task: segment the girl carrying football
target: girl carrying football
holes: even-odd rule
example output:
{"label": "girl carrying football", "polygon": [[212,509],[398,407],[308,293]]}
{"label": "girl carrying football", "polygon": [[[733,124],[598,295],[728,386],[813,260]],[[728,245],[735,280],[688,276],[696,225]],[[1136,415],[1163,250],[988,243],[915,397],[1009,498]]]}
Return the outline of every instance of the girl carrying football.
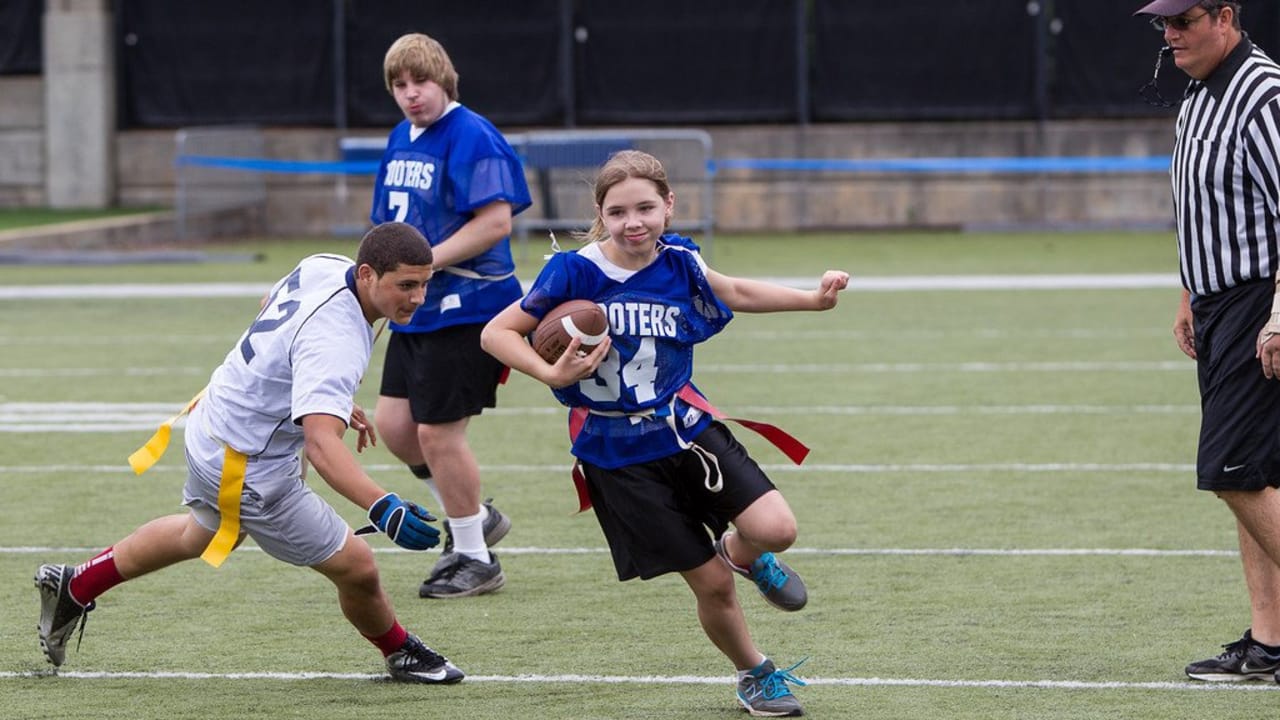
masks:
{"label": "girl carrying football", "polygon": [[[784,498],[691,383],[693,346],[718,333],[737,312],[765,312],[831,309],[850,278],[844,271],[825,271],[816,289],[804,291],[762,281],[727,276],[708,268],[691,239],[668,233],[675,199],[660,161],[641,151],[623,151],[610,156],[593,185],[596,216],[582,249],[553,254],[526,296],[497,315],[482,331],[482,347],[504,363],[550,386],[557,399],[571,409],[572,452],[579,462],[586,503],[590,502],[609,545],[619,581],[679,572],[695,595],[698,618],[708,638],[738,669],[737,697],[753,716],[802,716],[803,710],[787,683],[803,684],[755,648],[736,594],[734,573],[753,579],[768,603],[787,611],[801,610],[808,598],[802,578],[775,555],[792,546],[797,534],[796,519]],[[585,354],[576,338],[555,364],[543,360],[524,339],[551,309],[573,298],[597,302],[610,318],[609,338]]]}

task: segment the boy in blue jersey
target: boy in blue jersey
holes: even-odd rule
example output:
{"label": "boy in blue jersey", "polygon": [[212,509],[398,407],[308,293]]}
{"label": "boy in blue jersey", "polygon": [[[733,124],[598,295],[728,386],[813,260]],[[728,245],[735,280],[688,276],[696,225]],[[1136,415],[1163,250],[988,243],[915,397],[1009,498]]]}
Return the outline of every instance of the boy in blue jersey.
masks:
{"label": "boy in blue jersey", "polygon": [[487,502],[482,503],[478,463],[465,436],[470,418],[496,405],[496,389],[508,370],[480,348],[479,335],[485,323],[521,294],[510,248],[511,218],[532,204],[522,166],[514,151],[494,125],[458,102],[458,75],[442,45],[424,34],[405,34],[392,44],[384,60],[385,84],[406,117],[391,133],[376,179],[371,214],[372,222],[399,221],[418,227],[432,247],[437,271],[423,305],[408,323],[393,323],[374,420],[387,448],[428,485],[447,515],[445,552],[418,589],[420,597],[455,598],[493,592],[506,581],[497,558],[488,550],[510,530],[510,520]]}
{"label": "boy in blue jersey", "polygon": [[[800,716],[804,711],[786,683],[803,684],[762,654],[753,643],[735,593],[734,572],[753,579],[769,604],[790,611],[802,609],[808,597],[801,578],[773,554],[789,548],[796,538],[796,520],[785,499],[723,424],[713,418],[713,409],[691,384],[693,346],[723,329],[734,313],[831,309],[848,282],[847,272],[827,271],[814,291],[803,291],[761,281],[725,276],[709,268],[690,239],[667,233],[675,200],[660,161],[644,152],[625,151],[613,155],[600,172],[593,191],[598,214],[583,249],[553,255],[525,297],[491,320],[482,334],[483,347],[506,364],[550,386],[558,400],[571,408],[571,424],[576,430],[572,450],[584,473],[585,489],[608,542],[619,580],[679,572],[695,594],[698,617],[707,636],[738,668],[738,701],[754,716]],[[557,363],[546,363],[524,339],[548,311],[571,298],[598,302],[609,317],[609,337],[589,353],[578,353],[582,341],[574,339]]]}

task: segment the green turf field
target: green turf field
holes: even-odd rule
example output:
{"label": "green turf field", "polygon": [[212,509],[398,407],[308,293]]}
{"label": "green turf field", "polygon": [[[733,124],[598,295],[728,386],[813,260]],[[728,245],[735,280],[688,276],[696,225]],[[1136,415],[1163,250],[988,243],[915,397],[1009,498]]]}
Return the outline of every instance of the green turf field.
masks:
{"label": "green turf field", "polygon": [[[850,290],[828,314],[742,315],[700,351],[695,378],[721,410],[782,425],[814,449],[799,469],[746,429],[736,432],[788,496],[800,521],[800,539],[787,557],[811,588],[810,606],[795,615],[771,610],[745,582],[738,587],[758,644],[782,665],[809,658],[796,672],[812,684],[796,691],[815,718],[1151,718],[1270,717],[1280,701],[1277,686],[1216,687],[1186,682],[1181,668],[1240,635],[1249,620],[1231,518],[1221,502],[1192,488],[1198,414],[1194,366],[1175,349],[1169,330],[1178,296],[1173,240],[1163,234],[919,235],[715,238],[712,264],[731,274],[812,277],[841,266],[862,280],[912,276],[1145,273],[1167,276],[1166,286],[1080,289],[912,289]],[[217,571],[197,561],[122,585],[100,598],[78,651],[72,642],[62,677],[47,677],[34,630],[39,603],[30,578],[39,562],[78,562],[153,516],[176,511],[183,476],[180,444],[147,476],[132,476],[123,459],[202,384],[256,311],[258,297],[117,298],[0,298],[0,476],[5,484],[0,526],[0,716],[20,718],[621,718],[737,718],[729,666],[700,634],[689,593],[677,577],[618,584],[593,517],[575,514],[563,415],[545,389],[520,376],[500,391],[500,407],[471,426],[487,489],[516,525],[498,549],[509,583],[496,595],[460,601],[419,601],[415,589],[436,555],[413,556],[375,537],[383,578],[405,624],[469,673],[469,679],[451,688],[405,687],[370,681],[382,668],[379,655],[341,619],[331,590],[318,574],[279,564],[247,547]],[[246,265],[0,268],[0,288],[132,283],[268,282],[308,251],[351,251],[351,240],[253,243],[266,260]],[[379,446],[361,457],[383,486],[423,501],[429,494]],[[359,401],[371,408],[380,376],[380,344]],[[362,522],[360,510],[333,500],[350,523]]]}

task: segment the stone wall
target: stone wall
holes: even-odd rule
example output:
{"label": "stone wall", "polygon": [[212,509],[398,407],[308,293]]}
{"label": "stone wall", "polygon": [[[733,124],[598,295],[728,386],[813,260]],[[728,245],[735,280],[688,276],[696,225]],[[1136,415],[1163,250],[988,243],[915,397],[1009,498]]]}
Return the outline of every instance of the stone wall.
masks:
{"label": "stone wall", "polygon": [[[725,169],[717,177],[714,196],[717,230],[731,232],[920,227],[1095,226],[1169,226],[1172,211],[1166,174],[932,174],[750,171]],[[1172,145],[1172,118],[1147,120],[1024,122],[884,123],[795,126],[716,126],[705,128],[712,136],[714,158],[810,158],[837,159],[958,157],[1167,155]],[[373,179],[319,174],[267,174],[268,200],[263,216],[266,232],[275,235],[327,234],[340,227],[360,226],[367,215]],[[36,77],[0,77],[0,207],[46,205],[42,84]],[[171,130],[131,130],[115,134],[117,205],[172,207],[175,195],[175,133]],[[338,133],[332,129],[267,129],[265,156],[278,160],[338,160]],[[373,129],[348,134],[377,137],[385,131]],[[503,128],[515,133],[528,128]]]}
{"label": "stone wall", "polygon": [[39,76],[0,76],[0,207],[25,207],[46,205],[44,186],[44,84]]}

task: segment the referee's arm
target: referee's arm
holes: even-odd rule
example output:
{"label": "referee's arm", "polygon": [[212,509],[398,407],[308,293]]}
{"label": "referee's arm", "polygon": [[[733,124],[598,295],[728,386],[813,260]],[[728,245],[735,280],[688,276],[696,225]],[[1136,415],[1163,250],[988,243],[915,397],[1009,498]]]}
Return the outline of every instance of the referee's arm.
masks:
{"label": "referee's arm", "polygon": [[1173,326],[1173,334],[1178,347],[1182,352],[1192,359],[1196,358],[1193,317],[1190,307],[1190,291],[1183,288],[1181,296],[1181,300],[1175,318]]}

